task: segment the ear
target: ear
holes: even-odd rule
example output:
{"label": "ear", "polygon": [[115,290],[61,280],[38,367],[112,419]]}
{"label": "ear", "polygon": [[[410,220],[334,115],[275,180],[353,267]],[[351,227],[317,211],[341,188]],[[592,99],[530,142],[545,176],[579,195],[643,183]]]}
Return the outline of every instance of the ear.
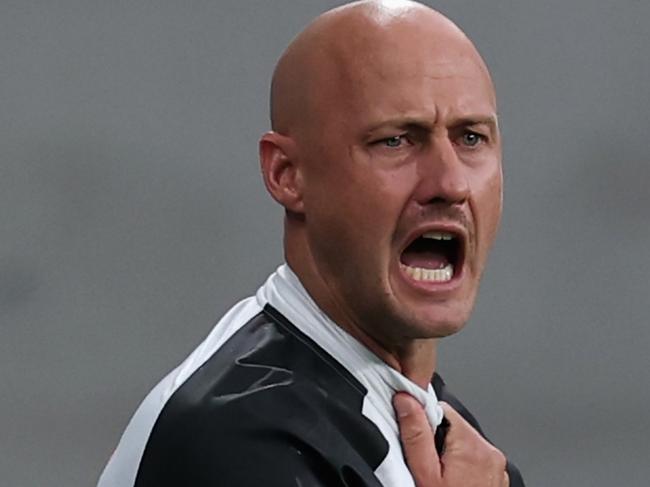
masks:
{"label": "ear", "polygon": [[302,175],[295,158],[294,141],[289,137],[270,131],[262,136],[259,143],[259,154],[262,173],[265,185],[271,196],[287,210],[296,213],[303,213],[303,186]]}

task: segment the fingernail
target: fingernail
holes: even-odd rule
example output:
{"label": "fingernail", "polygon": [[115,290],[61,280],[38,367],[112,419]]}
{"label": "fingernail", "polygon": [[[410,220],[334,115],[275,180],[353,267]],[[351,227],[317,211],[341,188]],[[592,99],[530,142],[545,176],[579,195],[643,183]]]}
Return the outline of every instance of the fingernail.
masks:
{"label": "fingernail", "polygon": [[408,397],[403,395],[399,394],[394,397],[394,407],[396,411],[398,417],[401,418],[408,416],[412,413],[412,406],[411,402]]}

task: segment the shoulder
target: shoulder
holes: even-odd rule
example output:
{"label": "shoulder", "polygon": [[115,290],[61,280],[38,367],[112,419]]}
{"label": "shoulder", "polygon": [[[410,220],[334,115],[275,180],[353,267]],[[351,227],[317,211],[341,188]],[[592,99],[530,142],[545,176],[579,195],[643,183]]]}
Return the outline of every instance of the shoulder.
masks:
{"label": "shoulder", "polygon": [[[202,485],[212,479],[222,485],[286,485],[300,478],[304,485],[335,485],[341,463],[361,456],[351,438],[371,438],[377,434],[375,427],[360,414],[366,390],[347,371],[289,323],[284,323],[265,310],[241,328],[180,386],[166,403],[155,423],[140,463],[136,486],[161,485]],[[383,443],[373,449],[371,443],[369,455],[381,461]]]}

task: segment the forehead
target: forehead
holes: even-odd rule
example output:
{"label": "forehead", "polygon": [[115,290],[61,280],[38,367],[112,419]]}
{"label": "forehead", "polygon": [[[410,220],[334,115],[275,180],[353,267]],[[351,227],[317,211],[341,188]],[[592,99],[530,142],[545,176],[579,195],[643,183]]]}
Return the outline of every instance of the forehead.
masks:
{"label": "forehead", "polygon": [[490,115],[496,113],[496,103],[492,83],[486,68],[478,54],[468,40],[447,36],[411,25],[391,29],[390,35],[380,36],[369,36],[350,43],[334,58],[336,75],[321,93],[331,90],[328,111],[346,111],[346,119],[350,121],[368,120],[407,115],[432,117],[437,120],[449,116],[461,116],[468,113]]}

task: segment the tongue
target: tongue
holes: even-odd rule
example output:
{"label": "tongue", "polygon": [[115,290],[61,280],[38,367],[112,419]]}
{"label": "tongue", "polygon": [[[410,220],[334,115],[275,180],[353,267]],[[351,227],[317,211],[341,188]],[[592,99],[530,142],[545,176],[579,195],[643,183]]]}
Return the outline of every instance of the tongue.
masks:
{"label": "tongue", "polygon": [[409,248],[404,251],[401,257],[401,263],[410,267],[416,267],[428,269],[441,269],[445,267],[449,264],[449,260],[445,254],[441,252],[437,252],[433,250],[414,250]]}

